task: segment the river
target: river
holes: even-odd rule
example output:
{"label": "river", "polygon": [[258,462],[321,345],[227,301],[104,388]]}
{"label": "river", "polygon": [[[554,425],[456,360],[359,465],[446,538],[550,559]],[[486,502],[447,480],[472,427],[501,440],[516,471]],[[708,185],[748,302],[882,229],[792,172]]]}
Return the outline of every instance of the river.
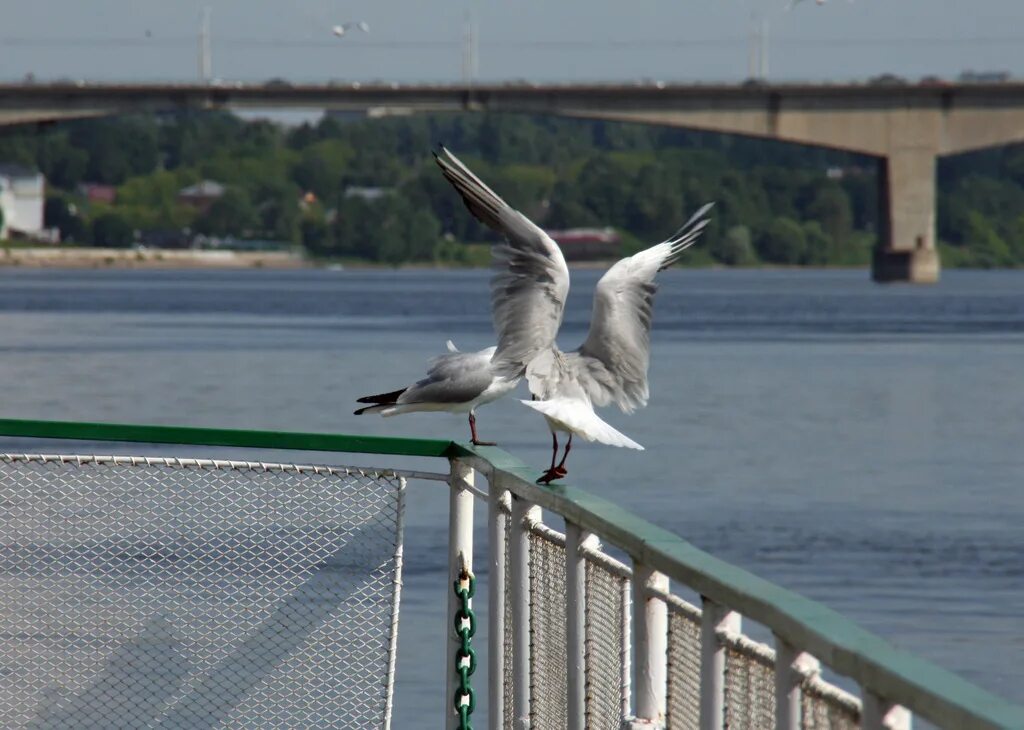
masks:
{"label": "river", "polygon": [[[1024,703],[1024,316],[1024,272],[945,272],[938,286],[875,286],[864,271],[671,271],[663,273],[655,308],[650,405],[629,417],[607,410],[606,419],[647,448],[641,453],[579,443],[570,457],[570,481],[619,502],[714,554],[825,603],[892,641],[1004,696]],[[450,336],[463,350],[492,344],[485,271],[113,271],[0,269],[0,416],[466,438],[465,419],[445,414],[419,414],[393,419],[351,415],[356,397],[399,387],[417,377]],[[440,688],[446,494],[442,487],[417,484],[410,494],[395,727],[436,727]],[[479,411],[479,432],[538,468],[548,460],[550,437],[541,420],[511,398]],[[584,338],[597,271],[576,270],[560,344],[571,349]],[[0,450],[25,449],[25,442],[0,439]]]}

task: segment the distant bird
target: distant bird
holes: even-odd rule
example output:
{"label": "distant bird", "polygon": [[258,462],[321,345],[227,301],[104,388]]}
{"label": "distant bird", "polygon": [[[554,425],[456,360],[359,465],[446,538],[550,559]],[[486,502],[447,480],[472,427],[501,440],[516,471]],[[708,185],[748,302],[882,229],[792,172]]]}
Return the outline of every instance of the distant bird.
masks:
{"label": "distant bird", "polygon": [[[569,288],[569,272],[562,253],[554,241],[523,214],[511,208],[444,147],[435,157],[446,178],[456,188],[470,212],[487,226],[503,234],[506,242],[493,248],[498,269],[492,281],[492,309],[499,342],[490,364],[492,371],[517,378],[525,374],[534,399],[522,403],[544,414],[552,434],[552,462],[538,482],[547,483],[568,474],[565,465],[574,434],[613,446],[640,449],[644,448],[599,418],[592,407],[614,403],[627,414],[648,402],[649,337],[657,272],[673,264],[682,252],[697,240],[708,223],[706,215],[712,204],[705,205],[668,240],[615,263],[596,285],[590,331],[582,347],[565,354],[555,344]],[[557,464],[558,432],[569,433],[562,460]]]}
{"label": "distant bird", "polygon": [[[786,7],[786,11],[792,10],[795,6],[804,0],[789,0],[789,1]],[[820,6],[824,5],[828,0],[815,0],[815,3]],[[855,0],[848,0],[849,3],[853,3]]]}
{"label": "distant bird", "polygon": [[368,23],[364,21],[354,22],[354,21],[332,26],[332,31],[335,36],[340,37],[344,36],[349,31],[353,29],[358,29],[365,33],[370,33],[370,27]]}
{"label": "distant bird", "polygon": [[372,404],[353,412],[357,415],[377,413],[386,417],[412,412],[437,411],[456,413],[467,413],[473,445],[495,445],[478,439],[475,414],[476,408],[496,400],[515,388],[522,376],[509,377],[493,367],[492,360],[497,348],[493,346],[477,352],[462,353],[450,339],[446,344],[449,352],[434,359],[425,377],[413,384],[392,392],[359,398],[356,402]]}

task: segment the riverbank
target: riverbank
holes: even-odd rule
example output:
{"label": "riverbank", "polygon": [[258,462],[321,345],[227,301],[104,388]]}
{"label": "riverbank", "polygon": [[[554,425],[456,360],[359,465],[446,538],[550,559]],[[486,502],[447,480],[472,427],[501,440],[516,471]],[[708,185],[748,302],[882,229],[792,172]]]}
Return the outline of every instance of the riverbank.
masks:
{"label": "riverbank", "polygon": [[254,252],[210,250],[134,249],[38,247],[12,247],[0,249],[0,266],[35,268],[115,268],[122,269],[145,268],[172,269],[247,269],[251,268],[288,269],[306,268],[312,265],[306,258],[297,253],[276,251]]}
{"label": "riverbank", "polygon": [[[29,247],[0,245],[0,267],[91,269],[304,269],[327,268],[362,269],[455,269],[490,268],[489,258],[477,257],[469,262],[408,262],[397,265],[358,259],[313,259],[296,252],[284,251],[241,251],[174,249],[124,249],[81,247]],[[759,263],[751,266],[726,266],[705,258],[687,265],[682,261],[678,267],[696,269],[831,270],[868,269],[871,263],[802,266]],[[587,261],[570,261],[571,269],[608,269],[617,259]],[[964,266],[962,260],[948,253],[949,247],[939,245],[944,270],[976,267]]]}

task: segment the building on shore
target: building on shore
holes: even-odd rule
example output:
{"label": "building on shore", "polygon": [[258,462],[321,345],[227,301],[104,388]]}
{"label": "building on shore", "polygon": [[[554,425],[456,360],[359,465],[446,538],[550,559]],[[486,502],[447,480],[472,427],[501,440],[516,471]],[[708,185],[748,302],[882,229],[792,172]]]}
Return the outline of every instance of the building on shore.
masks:
{"label": "building on shore", "polygon": [[18,164],[0,163],[0,208],[3,214],[3,220],[0,226],[0,238],[20,238],[50,242],[54,240],[54,233],[44,228],[45,179],[42,173]]}
{"label": "building on shore", "polygon": [[178,200],[181,204],[189,206],[201,213],[206,212],[214,202],[222,197],[225,193],[225,186],[215,181],[204,180],[197,183],[181,189],[178,194]]}
{"label": "building on shore", "polygon": [[566,261],[581,261],[610,259],[619,256],[621,249],[621,240],[619,234],[611,227],[603,228],[577,228],[561,230],[548,231],[548,235],[559,245]]}

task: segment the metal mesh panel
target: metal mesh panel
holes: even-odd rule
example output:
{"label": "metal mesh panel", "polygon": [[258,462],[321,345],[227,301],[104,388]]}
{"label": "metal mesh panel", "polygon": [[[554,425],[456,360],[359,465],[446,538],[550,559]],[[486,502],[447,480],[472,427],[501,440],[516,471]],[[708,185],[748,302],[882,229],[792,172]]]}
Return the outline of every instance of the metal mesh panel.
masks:
{"label": "metal mesh panel", "polygon": [[817,679],[809,679],[802,683],[801,708],[801,727],[805,730],[857,730],[860,726],[860,706],[857,698],[840,699],[835,688]]}
{"label": "metal mesh panel", "polygon": [[701,627],[699,622],[677,610],[670,610],[669,617],[668,660],[668,693],[667,714],[668,726],[674,730],[689,730],[699,728],[701,667]]}
{"label": "metal mesh panel", "polygon": [[530,641],[531,721],[534,728],[558,728],[567,726],[567,711],[566,596],[565,548],[534,533],[530,535]]}
{"label": "metal mesh panel", "polygon": [[586,728],[596,730],[618,730],[622,723],[623,691],[623,592],[628,580],[589,560],[586,564],[585,652],[586,684]]}
{"label": "metal mesh panel", "polygon": [[388,722],[401,561],[402,483],[392,476],[323,468],[170,459],[0,456],[0,665],[5,676],[0,688],[0,725],[6,728],[377,727]]}
{"label": "metal mesh panel", "polygon": [[737,644],[728,644],[726,648],[725,689],[725,727],[729,730],[761,730],[775,727],[774,667],[761,656]]}

